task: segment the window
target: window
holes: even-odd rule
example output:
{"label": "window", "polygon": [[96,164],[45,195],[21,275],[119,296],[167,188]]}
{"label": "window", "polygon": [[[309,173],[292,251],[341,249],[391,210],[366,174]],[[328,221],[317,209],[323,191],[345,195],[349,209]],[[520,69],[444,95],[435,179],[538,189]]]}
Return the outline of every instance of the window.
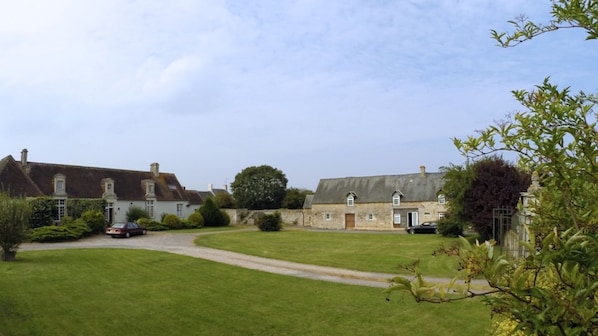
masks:
{"label": "window", "polygon": [[327,221],[331,220],[331,215],[330,213],[326,213],[324,216]]}
{"label": "window", "polygon": [[393,224],[400,224],[401,222],[401,214],[399,213],[395,213],[393,217]]}
{"label": "window", "polygon": [[183,204],[179,204],[181,203],[177,204],[177,216],[179,217],[183,217]]}
{"label": "window", "polygon": [[107,183],[107,189],[108,191],[112,191],[112,183]]}
{"label": "window", "polygon": [[355,196],[353,194],[349,194],[347,197],[347,206],[354,206]]}
{"label": "window", "polygon": [[53,179],[54,193],[57,196],[66,196],[66,176],[61,174],[56,174]]}
{"label": "window", "polygon": [[444,205],[446,202],[445,195],[443,194],[439,194],[438,197],[438,204]]}
{"label": "window", "polygon": [[150,218],[154,218],[154,200],[146,200],[146,209],[145,209],[148,214],[148,215]]}
{"label": "window", "polygon": [[373,213],[369,213],[367,216],[367,220],[371,221],[374,220],[374,215]]}
{"label": "window", "polygon": [[400,194],[396,193],[394,195],[393,193],[392,203],[393,201],[393,206],[399,206],[400,204]]}
{"label": "window", "polygon": [[61,221],[66,215],[66,199],[56,199],[57,212],[56,215],[55,220],[57,221]]}
{"label": "window", "polygon": [[446,214],[447,213],[441,212],[439,213],[438,214],[438,218],[441,219],[445,218]]}

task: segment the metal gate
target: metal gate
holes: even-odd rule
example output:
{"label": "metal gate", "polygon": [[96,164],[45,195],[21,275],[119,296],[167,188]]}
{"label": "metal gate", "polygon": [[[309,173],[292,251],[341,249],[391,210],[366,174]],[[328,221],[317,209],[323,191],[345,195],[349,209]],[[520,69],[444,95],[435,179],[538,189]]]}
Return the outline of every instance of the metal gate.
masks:
{"label": "metal gate", "polygon": [[511,240],[507,236],[507,232],[514,230],[513,221],[514,210],[510,208],[493,208],[492,227],[492,237],[496,242],[496,246],[501,252],[506,253],[513,255],[515,251],[510,251],[513,249],[517,249],[517,247],[513,246],[509,240]]}

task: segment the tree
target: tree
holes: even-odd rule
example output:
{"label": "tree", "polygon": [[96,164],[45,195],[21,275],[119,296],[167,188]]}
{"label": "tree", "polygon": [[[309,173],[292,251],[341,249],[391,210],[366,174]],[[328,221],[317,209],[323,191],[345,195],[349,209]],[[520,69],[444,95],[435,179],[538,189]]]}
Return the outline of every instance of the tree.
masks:
{"label": "tree", "polygon": [[[519,155],[519,165],[524,169],[538,174],[541,187],[536,193],[537,200],[529,228],[529,242],[521,242],[527,253],[526,258],[513,261],[495,253],[493,241],[472,245],[463,238],[461,248],[446,248],[445,252],[458,256],[466,284],[461,297],[446,296],[454,282],[442,287],[427,284],[416,266],[416,280],[412,281],[403,277],[396,277],[387,292],[398,290],[410,292],[418,301],[444,302],[482,295],[497,316],[504,316],[516,325],[516,330],[531,335],[598,335],[598,309],[596,292],[598,285],[598,150],[597,114],[593,110],[598,101],[598,97],[580,92],[572,95],[569,88],[560,89],[547,78],[532,91],[512,91],[515,97],[525,109],[464,140],[453,139],[454,144],[466,156],[472,158],[508,150]],[[598,39],[598,2],[587,0],[553,0],[552,5],[552,21],[545,25],[534,23],[522,18],[511,22],[516,30],[512,33],[491,32],[502,47],[509,47],[561,28],[580,28],[586,31],[588,40]],[[469,285],[472,279],[483,275],[491,289],[483,293],[471,291]]]}
{"label": "tree", "polygon": [[218,206],[222,209],[230,209],[235,208],[235,201],[232,195],[226,192],[218,192],[214,197],[214,199]]}
{"label": "tree", "polygon": [[204,221],[204,225],[208,227],[214,227],[225,226],[227,225],[226,220],[221,210],[212,198],[207,198],[199,209]]}
{"label": "tree", "polygon": [[451,218],[461,222],[470,223],[483,240],[487,240],[492,236],[493,228],[493,211],[497,208],[507,208],[515,211],[520,197],[520,192],[525,191],[530,183],[529,175],[522,172],[499,156],[489,156],[464,167],[453,165],[447,168],[443,168],[445,171],[443,191],[445,195],[449,200],[448,207]]}
{"label": "tree", "polygon": [[0,193],[0,248],[2,248],[2,252],[1,259],[4,261],[14,261],[16,256],[17,250],[19,246],[26,237],[26,233],[29,221],[29,217],[31,213],[31,209],[28,202],[23,198],[11,198],[7,193]]}
{"label": "tree", "polygon": [[295,188],[290,188],[286,190],[285,196],[280,207],[288,209],[302,209],[305,199],[307,195],[314,194],[311,190]]}
{"label": "tree", "polygon": [[280,170],[267,165],[247,167],[235,176],[235,180],[231,184],[234,199],[237,201],[239,207],[246,208],[253,210],[258,209],[276,209],[280,208],[286,192],[286,187],[288,181],[284,173]]}

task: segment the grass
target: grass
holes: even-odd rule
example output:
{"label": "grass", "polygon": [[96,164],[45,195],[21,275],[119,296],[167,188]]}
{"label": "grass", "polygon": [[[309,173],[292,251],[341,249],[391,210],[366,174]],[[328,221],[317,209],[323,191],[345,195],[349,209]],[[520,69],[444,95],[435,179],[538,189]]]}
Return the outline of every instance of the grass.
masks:
{"label": "grass", "polygon": [[412,235],[392,233],[342,232],[325,232],[294,230],[285,230],[277,232],[263,232],[257,231],[245,232],[236,232],[224,235],[199,236],[194,243],[198,245],[234,251],[246,254],[310,264],[336,267],[364,271],[388,273],[407,273],[397,265],[409,264],[419,259],[421,269],[425,275],[439,277],[454,277],[457,264],[456,259],[445,256],[433,256],[432,254],[439,246],[457,243],[457,238],[446,238],[439,235]]}
{"label": "grass", "polygon": [[396,294],[387,303],[381,289],[338,284],[263,273],[179,255],[155,251],[119,249],[75,249],[70,250],[36,251],[18,252],[16,262],[0,264],[0,334],[13,336],[26,335],[113,335],[380,335],[476,335],[484,333],[489,326],[489,310],[479,302],[467,301],[444,305],[416,304],[412,298]]}

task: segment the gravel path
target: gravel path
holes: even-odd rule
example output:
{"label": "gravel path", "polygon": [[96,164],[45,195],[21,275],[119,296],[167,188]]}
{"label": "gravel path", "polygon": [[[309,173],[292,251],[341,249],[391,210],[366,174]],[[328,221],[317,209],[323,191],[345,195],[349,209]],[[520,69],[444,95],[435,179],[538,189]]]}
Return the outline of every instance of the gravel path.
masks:
{"label": "gravel path", "polygon": [[[100,235],[73,242],[49,243],[26,243],[21,245],[19,251],[26,251],[83,248],[123,248],[155,250],[199,258],[260,271],[311,279],[356,285],[384,288],[388,287],[388,279],[393,278],[393,274],[366,272],[297,263],[253,256],[222,250],[198,246],[194,245],[194,239],[203,233],[184,233],[150,232],[145,236],[137,236],[126,239],[122,238],[116,238]],[[428,281],[438,283],[448,282],[448,279],[436,278],[427,278]],[[219,232],[209,233],[214,234]]]}

